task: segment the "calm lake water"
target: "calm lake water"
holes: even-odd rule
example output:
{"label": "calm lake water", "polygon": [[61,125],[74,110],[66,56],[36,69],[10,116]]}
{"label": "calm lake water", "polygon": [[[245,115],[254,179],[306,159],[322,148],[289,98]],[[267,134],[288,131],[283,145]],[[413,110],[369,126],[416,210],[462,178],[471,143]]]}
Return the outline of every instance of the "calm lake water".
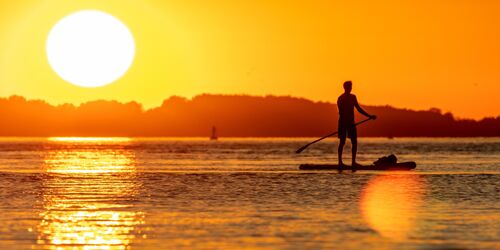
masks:
{"label": "calm lake water", "polygon": [[439,138],[360,138],[359,161],[367,165],[381,156],[393,153],[402,161],[417,161],[417,170],[409,172],[378,172],[360,171],[356,173],[306,172],[297,170],[299,163],[336,163],[336,141],[332,139],[313,146],[298,156],[293,151],[312,139],[225,139],[210,141],[204,138],[182,139],[97,138],[2,138],[0,144],[0,249],[500,249],[500,138],[475,138],[461,139]]}

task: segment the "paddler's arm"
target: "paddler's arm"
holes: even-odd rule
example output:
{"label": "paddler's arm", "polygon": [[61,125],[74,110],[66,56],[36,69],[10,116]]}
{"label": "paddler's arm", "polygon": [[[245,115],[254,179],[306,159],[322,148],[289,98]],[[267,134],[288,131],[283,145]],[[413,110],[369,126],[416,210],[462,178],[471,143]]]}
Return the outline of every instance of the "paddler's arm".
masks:
{"label": "paddler's arm", "polygon": [[359,113],[363,114],[365,116],[370,118],[374,120],[376,119],[376,116],[375,115],[371,115],[366,112],[366,111],[362,109],[358,102],[356,96],[355,99],[355,104],[354,104]]}

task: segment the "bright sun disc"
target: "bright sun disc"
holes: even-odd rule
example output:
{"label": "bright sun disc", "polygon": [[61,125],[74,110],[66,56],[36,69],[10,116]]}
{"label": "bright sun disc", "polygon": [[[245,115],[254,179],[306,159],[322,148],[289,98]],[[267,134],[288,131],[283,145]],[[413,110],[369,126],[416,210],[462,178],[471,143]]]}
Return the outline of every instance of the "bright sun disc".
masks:
{"label": "bright sun disc", "polygon": [[97,87],[105,85],[117,80],[125,74],[130,67],[133,61],[135,53],[135,43],[132,35],[128,28],[119,20],[113,16],[100,11],[90,10],[85,10],[74,13],[61,19],[51,30],[48,36],[46,47],[47,55],[49,63],[55,72],[63,79],[75,85],[83,87]]}

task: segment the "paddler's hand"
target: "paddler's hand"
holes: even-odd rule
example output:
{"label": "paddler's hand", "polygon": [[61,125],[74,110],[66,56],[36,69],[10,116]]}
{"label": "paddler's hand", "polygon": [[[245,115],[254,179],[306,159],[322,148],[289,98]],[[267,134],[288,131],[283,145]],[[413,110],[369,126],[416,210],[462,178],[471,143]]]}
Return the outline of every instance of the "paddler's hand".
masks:
{"label": "paddler's hand", "polygon": [[377,116],[375,115],[370,115],[369,118],[373,120],[376,120]]}

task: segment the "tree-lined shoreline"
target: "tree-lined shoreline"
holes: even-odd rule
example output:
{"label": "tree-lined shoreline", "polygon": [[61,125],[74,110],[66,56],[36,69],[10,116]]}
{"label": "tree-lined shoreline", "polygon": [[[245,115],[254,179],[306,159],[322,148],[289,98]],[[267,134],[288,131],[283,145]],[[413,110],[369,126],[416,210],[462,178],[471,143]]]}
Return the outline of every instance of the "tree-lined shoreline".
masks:
{"label": "tree-lined shoreline", "polygon": [[[220,137],[317,137],[328,133],[337,129],[337,109],[335,103],[323,102],[316,102],[302,98],[282,96],[217,95],[203,94],[190,99],[174,96],[165,100],[161,106],[145,110],[138,102],[121,103],[116,101],[99,100],[87,102],[80,105],[65,104],[61,105],[52,105],[40,100],[28,100],[19,96],[12,96],[8,98],[0,98],[0,136],[149,136],[184,137],[209,136],[212,126],[216,126]],[[443,113],[438,109],[434,109],[420,111],[383,106],[362,105],[368,112],[378,115],[378,120],[359,126],[359,135],[363,137],[495,137],[500,136],[500,116],[477,120],[456,118],[450,113]]]}

